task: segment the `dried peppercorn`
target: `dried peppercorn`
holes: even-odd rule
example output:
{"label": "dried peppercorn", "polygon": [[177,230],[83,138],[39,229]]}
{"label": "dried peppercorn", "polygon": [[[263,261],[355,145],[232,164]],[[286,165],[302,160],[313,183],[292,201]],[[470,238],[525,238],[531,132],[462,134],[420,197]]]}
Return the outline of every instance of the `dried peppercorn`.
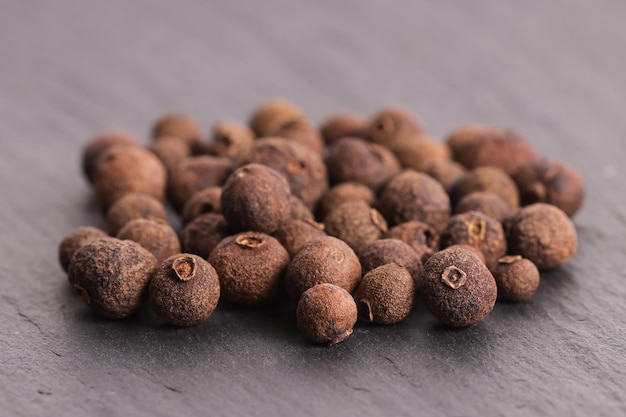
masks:
{"label": "dried peppercorn", "polygon": [[371,243],[364,248],[360,255],[362,270],[366,273],[383,265],[394,263],[407,269],[413,279],[417,281],[422,271],[423,267],[422,263],[416,252],[406,243],[397,239],[386,238],[377,240]]}
{"label": "dried peppercorn", "polygon": [[209,213],[201,215],[188,223],[183,229],[180,234],[180,239],[181,247],[183,252],[195,254],[203,258],[207,258],[211,252],[220,241],[233,232],[221,214]]}
{"label": "dried peppercorn", "polygon": [[277,131],[287,125],[305,120],[306,118],[302,110],[294,103],[284,98],[273,98],[265,101],[258,105],[251,115],[250,126],[257,137],[264,137]]}
{"label": "dried peppercorn", "polygon": [[388,231],[387,224],[384,218],[377,210],[372,208],[364,201],[359,200],[344,203],[333,209],[324,219],[325,230],[329,235],[337,237],[347,243],[357,254],[361,252],[364,247],[378,239]]}
{"label": "dried peppercorn", "polygon": [[400,172],[400,165],[397,159],[391,151],[379,145],[370,143],[358,138],[345,137],[337,141],[330,147],[326,162],[331,183],[335,184],[343,182],[354,182],[363,184],[375,191],[379,190],[389,179]]}
{"label": "dried peppercorn", "polygon": [[106,318],[117,319],[127,317],[136,311],[144,298],[152,271],[157,264],[155,257],[137,243],[127,240],[123,241],[115,238],[102,238],[94,241],[84,246],[76,252],[70,264],[68,278],[76,294],[97,314]]}
{"label": "dried peppercorn", "polygon": [[449,197],[440,183],[428,175],[410,170],[406,170],[393,177],[383,188],[378,203],[378,208],[388,222],[393,225],[415,220],[423,222],[431,226],[438,232],[442,231],[447,224],[451,210]]}
{"label": "dried peppercorn", "polygon": [[189,199],[196,193],[206,188],[220,186],[225,182],[229,175],[233,172],[234,168],[233,162],[228,158],[203,155],[204,156],[191,157],[181,161],[171,173],[168,179],[168,196],[171,203],[175,210],[180,212]]}
{"label": "dried peppercorn", "polygon": [[530,260],[525,259],[518,255],[513,256],[506,256],[499,259],[493,271],[493,275],[497,285],[498,291],[498,299],[514,302],[521,302],[530,299],[538,287],[540,279],[540,275],[536,266]]}
{"label": "dried peppercorn", "polygon": [[457,214],[472,211],[476,211],[481,212],[498,221],[501,222],[514,213],[509,206],[499,195],[491,192],[486,192],[478,191],[466,195],[456,204],[454,212]]}
{"label": "dried peppercorn", "polygon": [[223,215],[231,226],[240,230],[250,230],[271,233],[278,229],[290,216],[290,191],[288,183],[280,173],[266,166],[258,164],[248,164],[236,170],[227,180],[222,189],[221,202]]}
{"label": "dried peppercorn", "polygon": [[173,255],[181,252],[181,246],[176,232],[164,221],[156,221],[148,219],[139,218],[130,221],[123,226],[117,234],[117,238],[123,240],[127,239],[138,243],[152,253],[159,263]]}
{"label": "dried peppercorn", "polygon": [[320,126],[320,132],[326,144],[329,145],[344,137],[362,137],[365,126],[366,120],[362,115],[351,112],[338,112],[328,117]]}
{"label": "dried peppercorn", "polygon": [[519,169],[513,177],[519,188],[522,204],[527,205],[541,202],[553,205],[563,210],[570,218],[579,210],[583,202],[585,193],[583,179],[574,169],[561,162],[543,159]]}
{"label": "dried peppercorn", "polygon": [[84,246],[98,239],[104,238],[108,236],[104,231],[94,227],[83,226],[73,230],[64,236],[59,245],[58,252],[59,261],[63,270],[67,272],[72,258],[77,251]]}
{"label": "dried peppercorn", "polygon": [[359,318],[366,322],[372,322],[389,325],[397,323],[405,319],[413,308],[415,295],[415,282],[408,270],[404,267],[395,263],[389,263],[370,270],[362,279],[354,295],[357,305]]}
{"label": "dried peppercorn", "polygon": [[324,142],[319,131],[311,125],[308,121],[304,120],[305,121],[296,122],[285,125],[275,131],[270,133],[271,136],[286,138],[320,154],[324,151]]}
{"label": "dried peppercorn", "polygon": [[172,113],[167,113],[159,117],[155,122],[152,128],[152,138],[157,139],[164,137],[174,137],[185,143],[194,152],[199,146],[202,140],[202,130],[197,121],[190,117],[185,115]]}
{"label": "dried peppercorn", "polygon": [[453,200],[455,204],[468,194],[481,191],[486,192],[491,192],[501,197],[508,205],[512,211],[516,210],[519,206],[519,192],[516,184],[505,172],[497,168],[491,167],[479,167],[469,172],[456,183],[453,192]]}
{"label": "dried peppercorn", "polygon": [[345,289],[346,291],[351,292],[355,289],[361,277],[361,265],[358,258],[352,249],[344,242],[339,239],[330,236],[326,236],[307,242],[295,256],[288,267],[286,277],[286,289],[289,296],[293,299],[298,299],[304,291],[318,284],[325,283],[333,284]]}
{"label": "dried peppercorn", "polygon": [[433,139],[424,135],[418,135],[416,136],[410,136],[403,140],[396,143],[392,149],[403,167],[415,170],[421,172],[425,172],[430,165],[437,161],[444,161],[452,159],[450,150],[446,144]]}
{"label": "dried peppercorn", "polygon": [[433,254],[425,264],[423,274],[417,285],[417,291],[429,311],[445,325],[456,327],[464,327],[476,324],[488,315],[492,310],[495,304],[497,296],[497,289],[495,280],[485,264],[475,255],[471,252],[460,248],[450,248]]}
{"label": "dried peppercorn", "polygon": [[452,160],[438,159],[439,160],[434,160],[427,164],[424,172],[439,181],[449,195],[451,194],[456,182],[464,176],[468,171],[460,164]]}
{"label": "dried peppercorn", "polygon": [[553,269],[563,265],[573,257],[577,249],[577,234],[574,225],[566,213],[557,207],[543,203],[538,203],[522,208],[507,221],[507,238],[510,254],[519,255],[530,260],[541,270]]}
{"label": "dried peppercorn", "polygon": [[291,219],[283,223],[279,229],[274,233],[274,237],[280,242],[287,251],[290,257],[293,258],[306,243],[310,241],[327,235],[324,231],[324,225],[311,220],[301,220]]}
{"label": "dried peppercorn", "polygon": [[210,316],[216,308],[220,295],[220,286],[215,269],[205,260],[196,255],[188,254],[177,254],[167,259],[154,270],[149,287],[149,296],[152,307],[159,317],[167,323],[176,326],[189,326],[196,325]]}
{"label": "dried peppercorn", "polygon": [[409,221],[398,225],[392,228],[386,235],[387,238],[397,239],[406,243],[415,251],[422,263],[429,257],[438,250],[439,242],[439,234],[434,228],[422,222],[416,221]]}
{"label": "dried peppercorn", "polygon": [[310,341],[323,344],[333,345],[343,341],[352,334],[354,326],[357,320],[357,307],[351,295],[343,288],[327,283],[323,283],[314,286],[303,293],[298,304],[296,312],[298,327],[302,334]]}
{"label": "dried peppercorn", "polygon": [[318,201],[328,188],[327,170],[320,155],[299,144],[284,138],[263,138],[255,142],[249,162],[265,165],[281,173],[288,181],[292,194],[299,198],[313,211]]}
{"label": "dried peppercorn", "polygon": [[484,255],[486,265],[490,268],[494,267],[498,259],[506,254],[506,240],[501,223],[483,213],[476,211],[470,211],[452,216],[446,228],[441,235],[440,243],[443,248],[456,244],[466,244],[475,247],[481,251]]}
{"label": "dried peppercorn", "polygon": [[221,194],[222,190],[221,187],[209,187],[197,192],[187,201],[183,207],[181,217],[183,224],[186,224],[203,214],[212,213],[221,214]]}
{"label": "dried peppercorn", "polygon": [[286,250],[276,239],[266,234],[257,232],[244,232],[236,235],[227,237],[218,244],[209,256],[208,260],[215,268],[218,273],[222,297],[229,302],[249,306],[257,306],[267,304],[274,301],[284,287],[284,275],[290,259]]}
{"label": "dried peppercorn", "polygon": [[307,207],[305,203],[297,197],[292,194],[290,197],[290,219],[302,220],[309,221],[314,221],[315,219],[314,215],[311,210]]}
{"label": "dried peppercorn", "polygon": [[116,145],[139,146],[139,144],[136,138],[130,134],[125,132],[109,131],[99,135],[90,140],[85,146],[82,153],[82,170],[85,176],[90,183],[93,183],[94,166],[99,156],[106,150],[111,147]]}
{"label": "dried peppercorn", "polygon": [[148,146],[148,150],[158,157],[169,173],[173,172],[178,164],[192,155],[192,152],[188,144],[175,137],[162,137],[156,140],[155,140]]}
{"label": "dried peppercorn", "polygon": [[367,141],[381,145],[391,149],[408,137],[425,133],[425,129],[422,123],[406,109],[396,106],[390,106],[380,111],[371,118],[367,123],[364,129],[364,137]]}
{"label": "dried peppercorn", "polygon": [[164,197],[166,184],[166,169],[157,157],[150,152],[140,147],[121,145],[114,145],[103,151],[94,163],[93,177],[94,193],[99,206],[106,212],[111,205],[124,196],[131,193],[141,193],[149,195],[161,201]]}
{"label": "dried peppercorn", "polygon": [[481,261],[481,262],[485,263],[485,257],[482,251],[479,249],[477,247],[465,244],[455,244],[447,247],[446,249],[458,248],[462,249],[467,250],[475,254]]}
{"label": "dried peppercorn", "polygon": [[108,232],[111,236],[115,236],[124,225],[132,220],[141,218],[146,219],[150,219],[160,221],[167,221],[167,214],[164,206],[160,201],[148,195],[137,193],[132,193],[126,195],[115,202],[109,209],[106,214],[106,227]]}
{"label": "dried peppercorn", "polygon": [[466,125],[455,129],[448,137],[448,143],[453,153],[454,158],[469,169],[485,166],[490,166],[500,169],[509,175],[513,175],[518,169],[531,163],[537,159],[536,153],[529,141],[520,134],[510,129],[503,129],[478,125]]}
{"label": "dried peppercorn", "polygon": [[320,201],[318,209],[321,220],[336,207],[346,202],[362,200],[372,207],[376,200],[376,196],[370,187],[354,182],[344,182],[336,185],[329,189],[324,195]]}
{"label": "dried peppercorn", "polygon": [[252,148],[255,137],[251,129],[247,126],[237,122],[220,122],[215,125],[212,130],[212,136],[211,141],[208,145],[207,152],[212,155],[229,158],[234,161],[235,165],[240,165],[249,158],[249,154]]}

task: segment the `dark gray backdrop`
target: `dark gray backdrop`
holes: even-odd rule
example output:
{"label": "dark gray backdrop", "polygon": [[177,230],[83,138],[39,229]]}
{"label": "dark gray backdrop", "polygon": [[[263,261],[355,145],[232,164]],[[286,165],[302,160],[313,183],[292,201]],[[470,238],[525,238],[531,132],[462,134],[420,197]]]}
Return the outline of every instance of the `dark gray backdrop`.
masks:
{"label": "dark gray backdrop", "polygon": [[[622,1],[350,1],[166,1],[0,0],[0,415],[252,415],[469,415],[624,415],[626,375],[624,262],[626,211],[624,176],[626,117],[626,3]],[[282,94],[301,104],[316,122],[334,110],[351,109],[368,114],[389,103],[404,103],[421,115],[438,138],[460,122],[477,121],[515,127],[529,136],[543,155],[564,159],[583,173],[589,187],[587,204],[575,220],[581,237],[578,256],[562,270],[542,275],[540,290],[528,304],[498,306],[484,322],[468,330],[441,329],[420,305],[407,321],[392,327],[359,327],[348,341],[331,349],[306,344],[297,332],[290,310],[251,311],[222,307],[209,321],[191,329],[162,328],[148,312],[125,322],[97,320],[72,295],[56,259],[57,243],[66,232],[79,225],[102,225],[78,168],[79,149],[87,138],[105,128],[124,128],[144,137],[152,120],[165,110],[178,110],[199,117],[207,129],[213,121],[225,118],[243,119],[261,99]]]}

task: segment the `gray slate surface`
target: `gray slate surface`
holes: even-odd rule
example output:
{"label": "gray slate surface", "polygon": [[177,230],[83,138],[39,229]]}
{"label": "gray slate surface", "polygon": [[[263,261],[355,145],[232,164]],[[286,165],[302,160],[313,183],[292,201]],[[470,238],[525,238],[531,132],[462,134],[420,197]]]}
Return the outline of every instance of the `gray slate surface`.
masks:
{"label": "gray slate surface", "polygon": [[[626,30],[623,25],[626,3],[622,1],[360,1],[163,1],[1,0],[0,5],[0,395],[1,416],[69,415],[125,416],[196,415],[227,416],[390,415],[469,416],[581,415],[626,415],[626,291],[625,278],[626,187],[623,180],[626,155]],[[542,275],[540,290],[528,304],[498,306],[484,322],[467,330],[442,329],[420,305],[407,321],[392,327],[359,327],[347,342],[331,349],[309,345],[298,335],[290,310],[250,311],[223,307],[206,323],[190,329],[161,328],[149,312],[119,323],[94,318],[72,295],[56,259],[57,243],[66,232],[80,225],[103,225],[78,168],[79,149],[87,138],[105,128],[124,128],[144,137],[153,118],[167,110],[186,112],[200,118],[206,126],[221,118],[243,119],[261,99],[282,94],[300,103],[317,122],[333,110],[351,109],[368,114],[387,103],[402,103],[416,110],[438,138],[460,123],[475,121],[511,126],[528,134],[543,155],[564,159],[583,173],[589,188],[587,206],[575,219],[580,235],[580,252],[566,268]]]}

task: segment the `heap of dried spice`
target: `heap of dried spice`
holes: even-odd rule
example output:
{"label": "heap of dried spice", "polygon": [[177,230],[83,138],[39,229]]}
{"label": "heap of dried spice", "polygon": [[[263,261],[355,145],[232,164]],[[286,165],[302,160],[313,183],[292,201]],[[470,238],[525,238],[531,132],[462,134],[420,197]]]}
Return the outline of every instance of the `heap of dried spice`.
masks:
{"label": "heap of dried spice", "polygon": [[[129,133],[112,131],[95,136],[82,151],[82,169],[105,219],[106,231],[84,226],[69,232],[59,245],[59,260],[76,295],[98,315],[117,320],[135,313],[146,299],[163,322],[177,326],[194,326],[211,316],[220,299],[251,308],[280,302],[291,305],[301,333],[312,342],[332,345],[349,338],[357,321],[390,325],[404,320],[419,301],[443,324],[460,328],[478,323],[491,312],[496,302],[521,302],[530,299],[539,286],[540,270],[556,269],[570,260],[577,250],[577,233],[571,218],[581,207],[585,195],[582,177],[564,162],[539,157],[530,142],[520,132],[492,126],[466,125],[454,129],[444,141],[428,135],[424,123],[405,108],[390,106],[367,118],[352,112],[336,112],[316,127],[301,108],[287,99],[269,99],[253,110],[249,122],[219,121],[207,132],[190,116],[166,113],[157,119],[151,129],[147,147]],[[182,226],[168,223],[168,211],[179,214]]]}

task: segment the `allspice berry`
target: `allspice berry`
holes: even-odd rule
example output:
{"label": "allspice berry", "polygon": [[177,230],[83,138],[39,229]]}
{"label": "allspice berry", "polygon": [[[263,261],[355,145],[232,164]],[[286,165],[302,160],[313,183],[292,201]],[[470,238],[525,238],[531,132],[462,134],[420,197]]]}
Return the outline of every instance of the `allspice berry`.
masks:
{"label": "allspice berry", "polygon": [[478,191],[466,195],[456,204],[454,212],[457,214],[472,211],[479,211],[500,222],[513,214],[513,211],[507,203],[498,195],[492,192]]}
{"label": "allspice berry", "polygon": [[316,343],[333,345],[343,341],[352,334],[354,326],[357,320],[357,307],[351,295],[344,289],[335,285],[324,283],[314,286],[303,293],[298,304],[296,312],[298,327],[302,334],[310,341]]}
{"label": "allspice berry", "polygon": [[478,248],[484,255],[486,264],[490,269],[495,266],[497,260],[505,254],[507,249],[506,240],[501,223],[483,213],[474,211],[459,214],[452,216],[446,228],[441,235],[440,243],[443,248],[457,244],[465,244]]}
{"label": "allspice berry", "polygon": [[121,228],[116,237],[123,240],[127,239],[138,243],[143,247],[151,252],[159,263],[173,255],[181,252],[181,246],[177,235],[170,225],[165,222],[140,218],[129,221]]}
{"label": "allspice berry", "polygon": [[395,263],[389,263],[369,271],[362,279],[354,295],[357,305],[359,318],[363,321],[389,325],[397,323],[406,318],[413,308],[415,295],[415,282],[411,275],[406,268]]}
{"label": "allspice berry", "polygon": [[176,254],[166,260],[157,267],[153,273],[149,287],[149,295],[152,307],[159,317],[167,323],[176,326],[189,326],[196,325],[210,316],[216,308],[220,295],[220,287],[216,271],[207,261],[195,255],[189,254]]}
{"label": "allspice berry", "polygon": [[445,325],[456,327],[464,327],[476,324],[488,315],[492,310],[495,304],[497,296],[496,282],[487,267],[472,252],[458,248],[450,248],[436,253],[425,263],[422,277],[418,282],[417,290],[428,310]]}
{"label": "allspice berry", "polygon": [[290,257],[293,258],[307,242],[327,235],[324,231],[324,225],[311,220],[301,220],[291,219],[283,223],[279,229],[274,233],[274,237],[280,242],[287,251]]}
{"label": "allspice berry", "polygon": [[361,277],[361,265],[358,258],[354,252],[345,242],[331,236],[327,236],[310,241],[305,244],[292,260],[288,267],[286,277],[286,287],[288,295],[293,299],[297,299],[308,289],[318,284],[325,283],[334,284],[350,292],[355,289]]}
{"label": "allspice berry", "polygon": [[240,165],[249,158],[249,154],[252,148],[255,137],[251,129],[246,125],[236,122],[220,122],[215,125],[212,130],[212,137],[207,149],[209,154],[222,157],[227,157],[234,161],[236,165]]}
{"label": "allspice berry", "polygon": [[167,222],[167,214],[162,202],[148,195],[137,193],[132,193],[126,195],[115,202],[109,209],[106,214],[106,227],[108,232],[111,236],[115,236],[124,225],[130,221],[141,218]]}
{"label": "allspice berry", "polygon": [[223,215],[231,226],[240,230],[248,230],[271,233],[278,229],[290,216],[290,190],[289,185],[283,176],[276,171],[266,166],[258,164],[248,164],[236,170],[227,180],[222,189],[221,202]]}
{"label": "allspice berry", "polygon": [[300,199],[292,194],[290,197],[290,219],[310,221],[314,221],[315,217],[313,213],[305,203]]}
{"label": "allspice berry", "polygon": [[[471,252],[477,256],[481,261],[481,262],[485,263],[485,257],[482,251],[476,247],[466,244],[455,244],[447,247],[445,248],[448,249],[458,248],[462,249],[467,250]],[[424,259],[423,262],[425,263]]]}
{"label": "allspice berry", "polygon": [[390,106],[380,111],[376,114],[368,121],[364,130],[364,136],[367,141],[381,145],[391,149],[408,137],[425,133],[425,129],[422,123],[406,109],[396,106]]}
{"label": "allspice berry", "polygon": [[254,111],[251,117],[250,126],[257,137],[264,137],[269,135],[287,125],[305,120],[306,118],[302,110],[294,103],[284,98],[274,98],[262,102]]}
{"label": "allspice berry", "polygon": [[324,147],[324,141],[321,136],[320,132],[307,121],[303,119],[303,121],[291,123],[283,126],[279,129],[271,133],[267,136],[281,137],[297,143],[319,154],[323,153]]}
{"label": "allspice berry", "polygon": [[413,279],[417,281],[422,272],[423,266],[418,254],[406,243],[400,240],[387,238],[377,240],[371,243],[364,248],[360,255],[360,259],[363,272],[366,273],[383,265],[390,264],[396,264],[407,269]]}
{"label": "allspice berry", "polygon": [[372,189],[362,184],[354,182],[344,182],[336,185],[329,189],[324,195],[320,201],[318,209],[319,214],[322,219],[336,207],[346,202],[362,200],[372,207],[376,201],[376,196]]}
{"label": "allspice berry", "polygon": [[401,168],[397,159],[391,151],[382,146],[370,143],[358,138],[345,137],[337,141],[330,147],[326,162],[331,183],[354,182],[366,185],[376,192],[392,177],[400,172]]}
{"label": "allspice berry", "polygon": [[175,137],[167,136],[169,137],[162,137],[155,140],[148,146],[148,150],[155,154],[163,164],[169,173],[173,172],[178,164],[192,155],[192,151],[188,144]]}
{"label": "allspice berry", "polygon": [[384,218],[377,210],[372,208],[365,202],[358,200],[344,203],[332,210],[324,219],[325,230],[330,235],[336,237],[346,242],[358,255],[364,247],[378,239],[388,232],[387,224]]}
{"label": "allspice berry", "polygon": [[209,213],[199,216],[188,223],[183,229],[180,234],[180,240],[182,251],[186,253],[192,253],[206,259],[212,251],[222,239],[232,234],[232,230],[224,218],[221,214]]}
{"label": "allspice berry", "polygon": [[506,256],[499,259],[496,266],[493,270],[493,275],[496,281],[498,292],[498,299],[513,302],[521,302],[530,299],[538,287],[540,280],[540,275],[536,266],[530,260],[525,259],[518,255],[513,256]]}
{"label": "allspice berry", "polygon": [[276,239],[266,234],[257,232],[244,232],[226,238],[219,243],[211,253],[208,260],[215,268],[218,273],[222,297],[229,302],[247,306],[257,306],[272,303],[284,287],[284,275],[290,259],[288,253]]}
{"label": "allspice berry", "polygon": [[437,161],[451,160],[451,152],[447,145],[443,143],[424,135],[417,136],[410,136],[403,140],[396,143],[392,149],[403,167],[415,170],[419,172],[425,172],[429,166]]}
{"label": "allspice berry", "polygon": [[510,254],[519,255],[530,260],[541,270],[554,269],[568,262],[574,255],[577,249],[577,233],[574,225],[566,213],[557,207],[544,203],[537,203],[522,208],[507,221],[508,228],[507,237]]}
{"label": "allspice berry", "polygon": [[383,188],[378,201],[378,208],[388,222],[393,225],[415,220],[423,222],[431,226],[438,232],[442,231],[447,225],[451,210],[449,197],[439,182],[427,175],[410,170],[406,170],[393,177]]}
{"label": "allspice berry", "polygon": [[543,159],[519,169],[513,177],[519,188],[523,205],[528,205],[540,202],[553,205],[564,211],[570,218],[581,208],[585,195],[584,182],[579,173],[564,163],[547,159]]}
{"label": "allspice berry", "polygon": [[110,132],[105,132],[91,139],[85,146],[82,153],[82,170],[89,183],[93,183],[93,172],[95,167],[95,163],[100,155],[109,148],[115,145],[122,145],[138,147],[139,145],[138,140],[129,133],[117,131],[108,131]]}
{"label": "allspice berry", "polygon": [[202,130],[196,120],[186,115],[171,113],[160,116],[155,122],[152,129],[152,138],[157,139],[164,137],[174,137],[185,143],[192,151],[195,151],[202,141]]}
{"label": "allspice berry", "polygon": [[84,246],[76,252],[70,264],[68,278],[76,294],[97,314],[103,317],[113,319],[119,319],[129,316],[138,309],[145,295],[150,278],[150,274],[157,264],[155,257],[148,251],[135,242],[110,238],[102,238],[94,241]]}
{"label": "allspice berry", "polygon": [[197,192],[187,201],[183,207],[181,217],[183,224],[186,224],[203,214],[212,213],[221,214],[221,194],[222,190],[221,187],[209,187]]}
{"label": "allspice berry", "polygon": [[158,158],[148,151],[139,147],[123,145],[114,145],[103,151],[94,163],[93,176],[94,193],[97,201],[105,213],[111,205],[124,196],[131,193],[141,193],[151,196],[160,201],[164,199],[167,175],[165,168]]}
{"label": "allspice berry", "polygon": [[468,171],[459,163],[451,160],[442,159],[432,160],[429,164],[427,164],[424,172],[439,181],[450,196],[457,181],[463,177]]}
{"label": "allspice berry", "polygon": [[362,137],[366,123],[366,119],[360,114],[352,112],[337,112],[326,119],[320,126],[320,132],[326,144],[329,145],[344,137]]}
{"label": "allspice berry", "polygon": [[425,223],[417,221],[409,221],[398,225],[392,228],[386,235],[387,238],[397,239],[406,243],[415,251],[422,263],[434,253],[438,251],[439,243],[439,233],[433,228]]}
{"label": "allspice berry", "polygon": [[457,182],[453,190],[454,202],[458,202],[467,195],[474,192],[491,192],[501,197],[508,205],[511,211],[516,210],[519,206],[519,192],[516,184],[505,172],[497,168],[491,167],[479,167],[469,172]]}
{"label": "allspice berry", "polygon": [[83,226],[75,229],[65,235],[59,245],[58,252],[59,261],[63,270],[67,272],[72,258],[76,252],[84,246],[98,239],[104,238],[108,236],[104,231],[94,227]]}

